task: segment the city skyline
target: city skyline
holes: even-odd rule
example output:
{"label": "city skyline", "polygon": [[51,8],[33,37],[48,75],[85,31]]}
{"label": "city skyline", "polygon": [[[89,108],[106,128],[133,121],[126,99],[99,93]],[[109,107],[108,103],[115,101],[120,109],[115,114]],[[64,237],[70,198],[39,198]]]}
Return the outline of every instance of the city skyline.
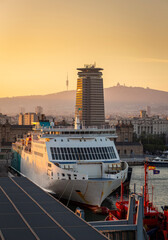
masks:
{"label": "city skyline", "polygon": [[101,67],[104,69],[103,76],[105,88],[117,85],[118,81],[121,85],[149,88],[159,90],[168,91],[168,49],[167,45],[168,39],[168,2],[164,0],[161,1],[151,0],[144,1],[132,0],[105,1],[99,0],[80,2],[75,0],[62,2],[51,0],[47,1],[41,0],[20,0],[10,1],[0,1],[0,54],[1,90],[0,97],[5,97],[35,95],[41,95],[64,91],[66,90],[67,71],[69,82],[68,90],[76,90],[77,68],[87,64],[96,62],[97,67]]}

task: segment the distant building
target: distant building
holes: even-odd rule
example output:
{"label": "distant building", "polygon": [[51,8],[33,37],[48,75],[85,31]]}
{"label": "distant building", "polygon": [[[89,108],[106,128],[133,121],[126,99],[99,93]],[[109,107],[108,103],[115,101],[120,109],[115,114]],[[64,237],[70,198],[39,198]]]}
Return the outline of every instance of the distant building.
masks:
{"label": "distant building", "polygon": [[147,114],[150,118],[151,115],[151,107],[149,106],[146,107]]}
{"label": "distant building", "polygon": [[0,115],[0,124],[4,124],[7,122],[5,121],[10,122],[11,122],[11,117],[6,115],[3,115],[1,112]]}
{"label": "distant building", "polygon": [[19,114],[18,124],[20,125],[24,125],[24,114],[22,113]]}
{"label": "distant building", "polygon": [[41,106],[37,106],[35,109],[35,113],[38,115],[41,115],[43,112],[43,108]]}
{"label": "distant building", "polygon": [[99,126],[104,124],[105,122],[104,105],[104,94],[103,87],[102,68],[97,68],[93,65],[85,65],[85,67],[84,68],[80,68],[76,69],[79,70],[78,74],[77,85],[76,100],[76,104],[75,115],[79,115],[80,120],[83,125],[86,126]]}
{"label": "distant building", "polygon": [[139,142],[133,142],[133,126],[131,122],[129,121],[119,121],[117,125],[116,126],[116,133],[118,137],[115,144],[118,152],[121,158],[124,157],[129,157],[142,156],[143,154],[143,145]]}
{"label": "distant building", "polygon": [[7,122],[4,124],[0,124],[0,148],[8,147],[9,145],[9,148],[12,144],[12,142],[15,142],[17,138],[21,138],[30,131],[32,130],[32,126],[18,125],[12,125]]}
{"label": "distant building", "polygon": [[131,121],[134,127],[134,131],[139,137],[142,134],[168,134],[168,120],[165,118],[160,118],[159,116],[155,116],[149,117],[146,115],[142,117],[141,118],[141,114],[140,113],[140,118],[133,118]]}
{"label": "distant building", "polygon": [[38,120],[38,115],[36,113],[32,113],[31,112],[23,114],[21,112],[19,115],[19,125],[33,125],[33,122],[37,122]]}
{"label": "distant building", "polygon": [[145,110],[140,110],[140,118],[146,118],[147,116],[147,114]]}
{"label": "distant building", "polygon": [[131,122],[129,120],[128,122],[126,121],[127,122],[122,121],[118,121],[118,124],[116,126],[116,131],[118,138],[117,137],[116,142],[133,142],[133,126]]}

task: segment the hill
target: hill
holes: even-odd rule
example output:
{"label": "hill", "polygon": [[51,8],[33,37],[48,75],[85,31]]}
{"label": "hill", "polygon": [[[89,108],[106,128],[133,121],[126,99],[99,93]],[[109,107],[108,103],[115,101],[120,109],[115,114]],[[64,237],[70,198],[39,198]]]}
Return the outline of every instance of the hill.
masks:
{"label": "hill", "polygon": [[[105,105],[105,110],[106,114],[111,113],[132,113],[139,112],[140,109],[146,108],[147,105],[151,106],[153,113],[168,113],[168,92],[155,90],[147,88],[148,89],[137,87],[116,86],[107,88],[104,89]],[[20,112],[21,107],[23,107],[27,113],[33,111],[37,105],[42,106],[46,114],[67,114],[74,113],[75,105],[75,97],[76,91],[74,90],[72,91],[66,91],[52,94],[44,95],[27,96],[7,98],[0,98],[0,112],[7,114],[15,114]]]}

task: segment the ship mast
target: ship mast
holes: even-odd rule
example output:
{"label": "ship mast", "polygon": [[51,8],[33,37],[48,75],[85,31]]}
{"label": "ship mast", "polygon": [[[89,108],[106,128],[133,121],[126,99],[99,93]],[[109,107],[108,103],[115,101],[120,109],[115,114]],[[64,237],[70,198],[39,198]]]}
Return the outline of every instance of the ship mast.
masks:
{"label": "ship mast", "polygon": [[121,180],[121,196],[120,201],[123,202],[123,190],[124,192],[122,177]]}
{"label": "ship mast", "polygon": [[82,127],[79,126],[81,126],[79,116],[79,114],[78,114],[75,119],[75,129],[78,130]]}
{"label": "ship mast", "polygon": [[145,180],[144,193],[144,213],[147,213],[147,204],[149,200],[148,189],[148,172],[147,167],[148,169],[148,165],[146,162],[144,165],[145,176]]}

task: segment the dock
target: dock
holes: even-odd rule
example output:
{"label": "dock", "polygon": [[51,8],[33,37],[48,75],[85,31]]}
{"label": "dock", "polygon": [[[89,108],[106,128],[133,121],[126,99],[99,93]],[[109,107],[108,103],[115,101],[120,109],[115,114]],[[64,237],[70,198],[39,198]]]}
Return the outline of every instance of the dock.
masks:
{"label": "dock", "polygon": [[136,157],[132,158],[123,158],[120,160],[125,161],[127,162],[129,166],[140,166],[144,165],[145,159],[145,157],[141,157],[135,158]]}
{"label": "dock", "polygon": [[[143,196],[138,194],[132,193],[129,197],[129,203],[128,210],[127,219],[124,220],[108,221],[90,222],[90,224],[106,235],[108,238],[114,240],[114,239],[121,240],[125,239],[134,240],[147,240],[148,238],[145,230],[143,227],[144,206]],[[134,220],[136,209],[137,207],[137,211],[135,223],[134,224]],[[136,208],[136,199],[138,203]]]}
{"label": "dock", "polygon": [[75,239],[83,240],[90,239],[102,240],[107,239],[104,235],[84,220],[80,218],[76,215],[69,209],[56,199],[52,196],[44,191],[36,185],[24,177],[1,177],[0,180],[0,239],[5,240],[3,239],[11,240],[15,239],[19,240],[50,239],[64,240]]}

